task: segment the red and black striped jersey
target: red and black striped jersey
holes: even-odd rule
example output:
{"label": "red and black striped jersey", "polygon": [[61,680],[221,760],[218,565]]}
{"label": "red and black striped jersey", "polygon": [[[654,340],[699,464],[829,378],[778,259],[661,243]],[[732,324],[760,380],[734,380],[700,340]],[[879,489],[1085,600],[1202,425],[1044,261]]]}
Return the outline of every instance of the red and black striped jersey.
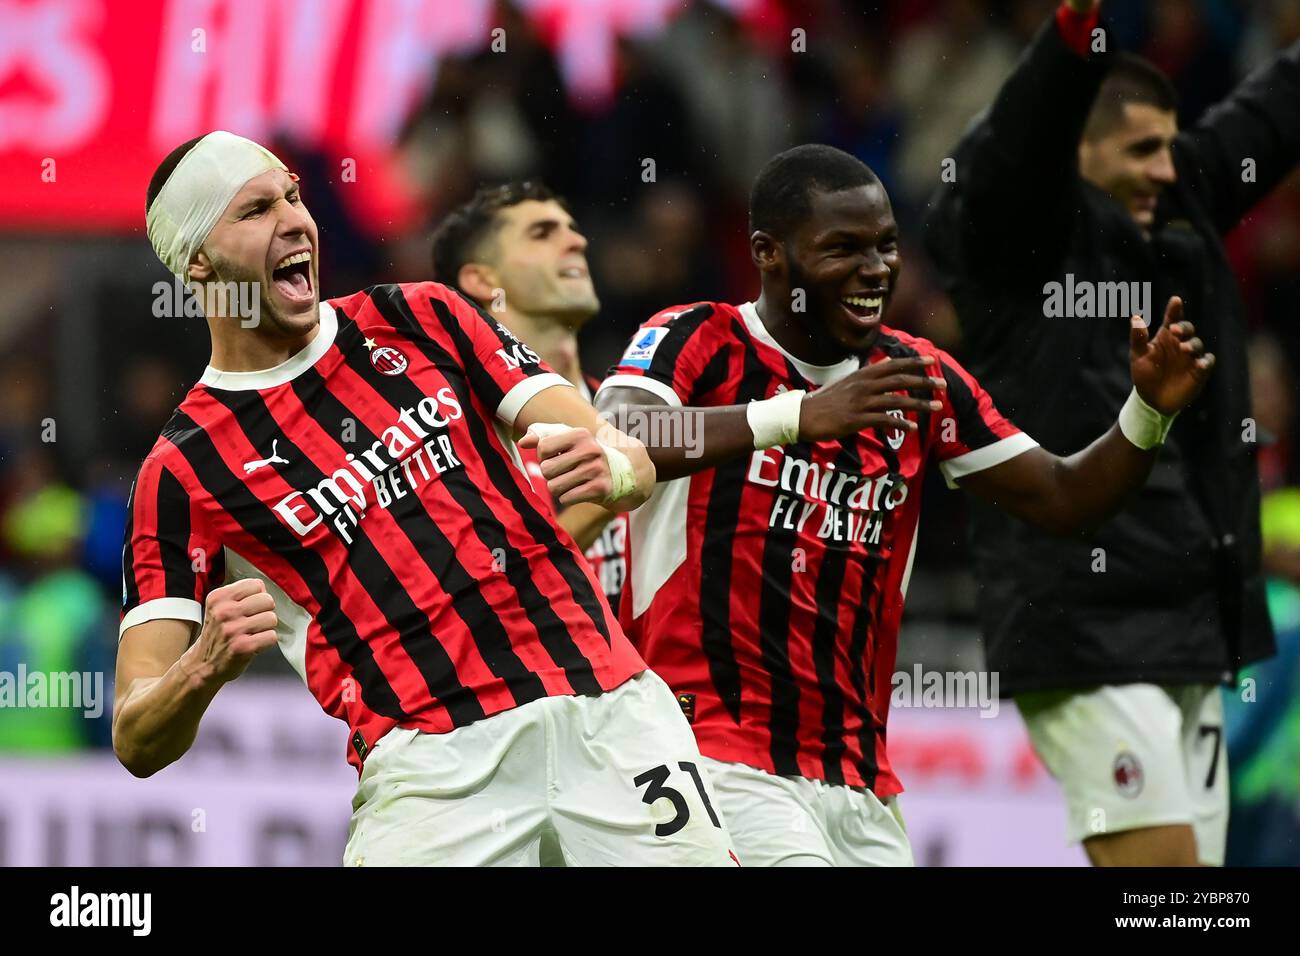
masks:
{"label": "red and black striped jersey", "polygon": [[[627,513],[619,512],[609,520],[597,538],[584,553],[611,607],[617,611],[626,574],[625,552],[628,521]],[[531,483],[540,495],[555,503],[550,497],[535,449],[517,449]],[[584,398],[591,400],[595,389],[599,387],[599,379],[584,373],[584,386],[581,390]]]}
{"label": "red and black striped jersey", "polygon": [[884,328],[870,354],[829,367],[809,366],[779,347],[751,304],[700,303],[660,312],[640,329],[602,387],[642,387],[673,407],[727,406],[765,399],[787,389],[816,390],[871,362],[917,355],[935,355],[947,381],[942,411],[917,416],[917,433],[875,428],[837,441],[803,442],[754,452],[726,464],[658,486],[652,499],[631,515],[628,582],[621,609],[624,628],[653,670],[669,683],[692,722],[703,754],[777,773],[868,787],[882,797],[902,790],[886,758],[885,731],[900,618],[915,546],[923,473],[928,461],[937,460],[949,482],[1022,453],[1036,444],[997,412],[988,396],[956,360],[927,341]]}
{"label": "red and black striped jersey", "polygon": [[206,593],[225,581],[259,575],[276,599],[281,649],[327,713],[349,723],[348,761],[359,767],[368,750],[394,725],[441,733],[545,696],[596,693],[613,688],[644,669],[576,546],[552,524],[549,502],[535,493],[515,455],[508,430],[522,406],[545,387],[568,383],[545,367],[531,350],[457,292],[432,282],[381,286],[321,304],[319,332],[307,347],[275,369],[241,374],[208,369],[177,410],[142,466],[133,488],[124,556],[123,629],[154,618],[200,622]]}

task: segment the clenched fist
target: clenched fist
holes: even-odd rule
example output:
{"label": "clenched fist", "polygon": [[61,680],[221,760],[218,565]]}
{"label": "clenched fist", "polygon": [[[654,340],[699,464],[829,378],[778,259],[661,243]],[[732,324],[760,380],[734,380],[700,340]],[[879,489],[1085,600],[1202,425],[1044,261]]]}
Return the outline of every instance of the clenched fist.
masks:
{"label": "clenched fist", "polygon": [[[535,448],[549,493],[563,507],[585,502],[599,503],[614,511],[631,510],[645,501],[653,490],[656,477],[654,466],[640,441],[619,431],[606,422],[601,425],[599,441],[587,428],[572,428],[557,424],[534,424],[518,441],[519,448]],[[630,474],[621,477],[614,475],[605,445],[621,453]],[[621,482],[632,486],[618,490]]]}
{"label": "clenched fist", "polygon": [[206,599],[204,621],[197,641],[193,649],[195,656],[215,681],[227,682],[241,675],[255,655],[276,644],[278,620],[273,599],[262,580],[254,578],[239,581],[213,590]]}

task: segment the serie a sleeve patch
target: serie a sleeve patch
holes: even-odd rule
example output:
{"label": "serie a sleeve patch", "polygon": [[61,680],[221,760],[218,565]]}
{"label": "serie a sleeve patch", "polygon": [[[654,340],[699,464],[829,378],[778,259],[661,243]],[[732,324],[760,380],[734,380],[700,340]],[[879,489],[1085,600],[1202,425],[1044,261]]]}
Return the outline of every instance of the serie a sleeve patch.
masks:
{"label": "serie a sleeve patch", "polygon": [[639,332],[627,349],[620,364],[643,369],[648,369],[656,349],[666,336],[669,330],[667,326],[658,326]]}

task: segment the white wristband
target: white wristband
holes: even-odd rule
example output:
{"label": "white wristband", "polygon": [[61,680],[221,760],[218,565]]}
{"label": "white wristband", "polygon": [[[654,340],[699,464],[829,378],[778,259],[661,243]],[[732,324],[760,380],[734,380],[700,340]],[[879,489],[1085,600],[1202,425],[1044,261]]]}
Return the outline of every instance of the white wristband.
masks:
{"label": "white wristband", "polygon": [[1140,449],[1147,450],[1163,444],[1176,416],[1163,414],[1145,402],[1134,387],[1119,414],[1118,423],[1121,431],[1128,440]]}
{"label": "white wristband", "polygon": [[[596,439],[604,454],[610,472],[612,485],[611,492],[600,503],[607,505],[616,502],[636,490],[636,478],[635,471],[628,457],[620,450]],[[528,427],[528,432],[537,434],[539,438],[546,438],[574,430],[574,426],[556,423],[534,423]]]}
{"label": "white wristband", "polygon": [[753,433],[755,449],[765,449],[798,441],[801,404],[805,394],[804,390],[790,390],[765,400],[749,402],[746,411],[746,417]]}

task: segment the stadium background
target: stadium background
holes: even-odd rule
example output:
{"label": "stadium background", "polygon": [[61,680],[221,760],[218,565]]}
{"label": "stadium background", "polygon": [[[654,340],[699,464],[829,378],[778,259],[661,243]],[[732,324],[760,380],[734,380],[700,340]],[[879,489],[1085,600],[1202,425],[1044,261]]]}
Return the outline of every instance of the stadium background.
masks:
{"label": "stadium background", "polygon": [[[138,463],[207,358],[202,320],[155,317],[156,284],[168,280],[143,235],[143,192],[153,166],[176,143],[216,127],[266,140],[302,177],[305,198],[321,229],[323,295],[429,275],[429,227],[481,183],[538,176],[567,197],[591,244],[588,253],[603,309],[582,336],[586,368],[603,372],[639,322],[662,306],[705,298],[742,302],[757,292],[744,230],[748,183],[766,158],[795,142],[826,141],[863,158],[888,185],[901,226],[906,266],[888,320],[960,353],[960,333],[919,249],[919,220],[944,158],[969,120],[990,101],[1024,43],[1055,6],[1051,0],[899,0],[891,2],[744,0],[141,0],[4,0],[0,8],[0,463],[0,670],[101,672],[111,702],[124,505]],[[93,720],[72,709],[0,707],[0,863],[337,863],[355,775],[343,762],[344,728],[323,716],[278,655],[269,653],[220,695],[193,754],[144,783],[128,776],[109,752],[111,706]],[[1229,695],[1235,809],[1229,861],[1300,863],[1300,692],[1300,615],[1300,489],[1295,488],[1293,366],[1300,353],[1300,176],[1294,175],[1233,235],[1229,245],[1256,330],[1253,355],[1269,541],[1282,557],[1272,596],[1283,652],[1260,676],[1275,690],[1253,705]],[[1060,794],[1030,754],[1012,706],[990,720],[968,711],[902,710],[891,716],[891,751],[908,791],[903,803],[921,863],[1081,863],[1082,853],[1064,846]],[[1300,0],[1105,0],[1120,45],[1146,54],[1174,78],[1186,124],[1274,51],[1300,37]],[[900,669],[971,670],[982,666],[958,497],[931,480],[900,649]]]}

